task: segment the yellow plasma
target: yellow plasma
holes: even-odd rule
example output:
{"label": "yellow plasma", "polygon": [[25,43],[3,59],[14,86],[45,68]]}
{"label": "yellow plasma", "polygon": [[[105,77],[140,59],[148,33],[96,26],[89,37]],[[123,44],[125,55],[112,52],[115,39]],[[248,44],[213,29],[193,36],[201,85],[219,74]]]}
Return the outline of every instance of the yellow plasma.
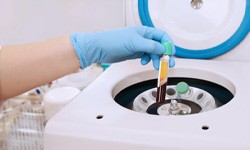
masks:
{"label": "yellow plasma", "polygon": [[168,66],[169,66],[167,61],[161,61],[160,70],[160,79],[161,85],[163,81],[167,79],[166,78],[168,77]]}

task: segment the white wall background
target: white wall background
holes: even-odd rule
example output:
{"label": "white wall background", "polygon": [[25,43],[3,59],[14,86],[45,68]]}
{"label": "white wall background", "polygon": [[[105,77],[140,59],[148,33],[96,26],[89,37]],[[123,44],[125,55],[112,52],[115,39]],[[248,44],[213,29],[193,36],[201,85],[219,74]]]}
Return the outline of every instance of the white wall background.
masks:
{"label": "white wall background", "polygon": [[69,34],[73,32],[90,32],[107,29],[115,28],[125,26],[125,0],[0,0],[0,45],[13,44],[32,42],[49,39],[55,37],[62,35]]}

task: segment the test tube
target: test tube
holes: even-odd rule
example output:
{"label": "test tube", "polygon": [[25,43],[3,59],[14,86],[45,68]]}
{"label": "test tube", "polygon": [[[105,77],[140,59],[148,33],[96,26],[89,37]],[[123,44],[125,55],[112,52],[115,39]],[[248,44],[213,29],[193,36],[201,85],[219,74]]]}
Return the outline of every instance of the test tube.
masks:
{"label": "test tube", "polygon": [[165,101],[166,91],[167,82],[168,76],[168,69],[169,56],[166,55],[162,57],[160,61],[159,73],[158,76],[157,91],[157,95],[156,102],[159,103],[163,103]]}
{"label": "test tube", "polygon": [[164,42],[162,44],[166,49],[166,50],[162,57],[161,57],[159,69],[158,78],[157,89],[157,93],[156,102],[159,103],[163,103],[165,101],[166,91],[167,82],[168,78],[169,64],[169,58],[170,60],[169,55],[171,54],[172,46],[170,43]]}

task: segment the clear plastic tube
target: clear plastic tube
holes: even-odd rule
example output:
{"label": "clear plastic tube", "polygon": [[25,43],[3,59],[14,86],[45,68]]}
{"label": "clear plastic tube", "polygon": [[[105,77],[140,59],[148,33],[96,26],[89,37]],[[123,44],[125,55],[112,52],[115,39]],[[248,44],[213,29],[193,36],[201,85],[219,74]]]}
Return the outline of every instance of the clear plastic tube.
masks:
{"label": "clear plastic tube", "polygon": [[167,82],[168,78],[169,62],[169,56],[167,55],[163,55],[160,61],[159,73],[158,75],[157,92],[156,102],[159,103],[163,103],[165,101],[166,91]]}

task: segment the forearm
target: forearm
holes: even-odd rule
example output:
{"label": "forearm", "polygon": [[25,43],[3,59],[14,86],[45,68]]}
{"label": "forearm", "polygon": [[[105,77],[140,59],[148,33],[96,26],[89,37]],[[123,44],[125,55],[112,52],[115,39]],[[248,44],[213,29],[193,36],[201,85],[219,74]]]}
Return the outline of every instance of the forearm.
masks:
{"label": "forearm", "polygon": [[69,36],[65,36],[60,38],[43,42],[37,43],[20,45],[8,46],[3,46],[0,52],[0,99],[6,99],[22,93],[36,87],[47,83],[52,81],[65,75],[76,71],[80,68],[80,64],[76,54],[70,42]]}

